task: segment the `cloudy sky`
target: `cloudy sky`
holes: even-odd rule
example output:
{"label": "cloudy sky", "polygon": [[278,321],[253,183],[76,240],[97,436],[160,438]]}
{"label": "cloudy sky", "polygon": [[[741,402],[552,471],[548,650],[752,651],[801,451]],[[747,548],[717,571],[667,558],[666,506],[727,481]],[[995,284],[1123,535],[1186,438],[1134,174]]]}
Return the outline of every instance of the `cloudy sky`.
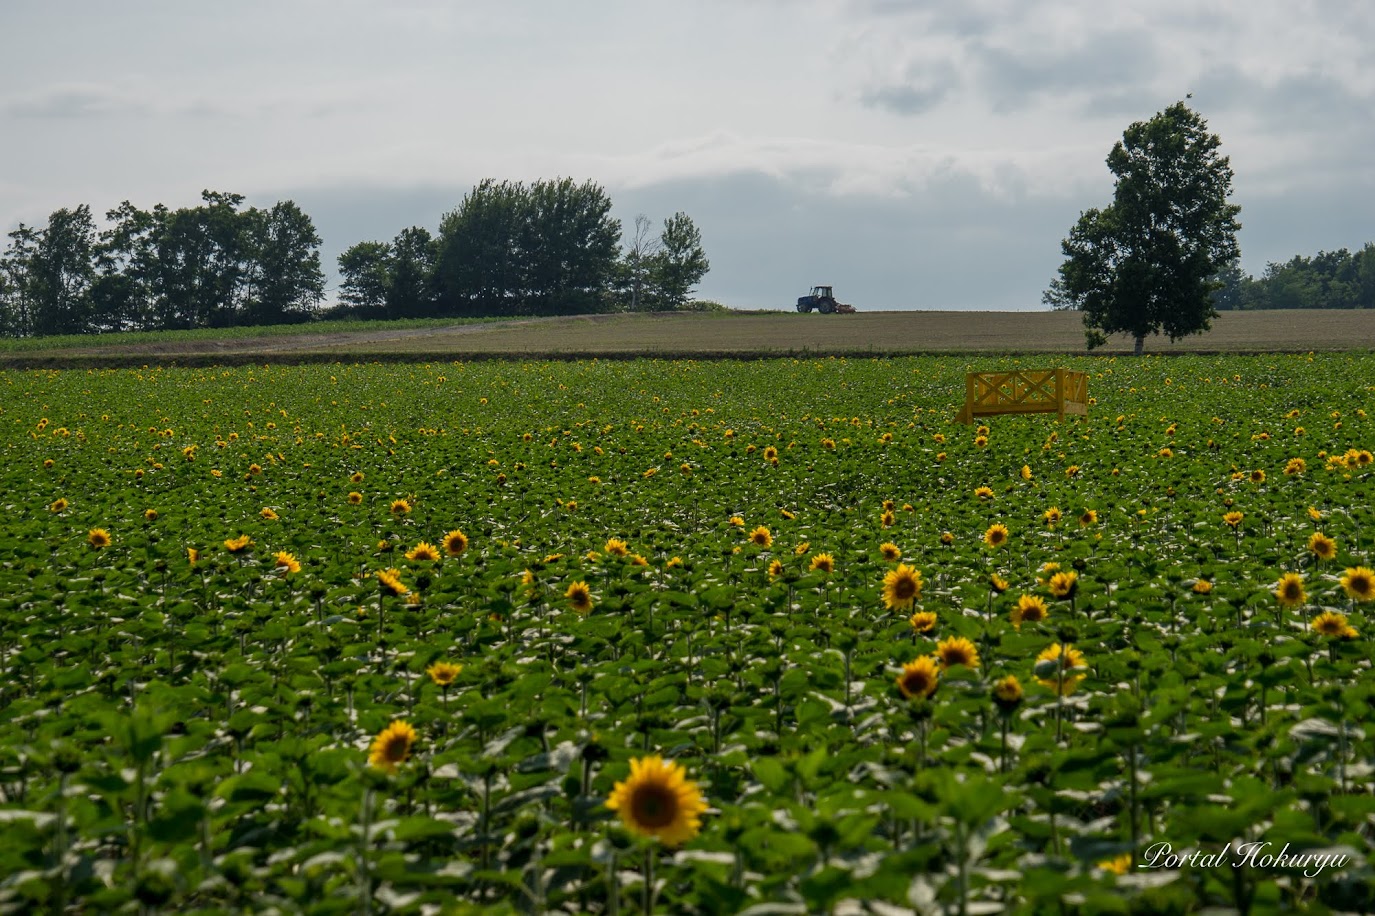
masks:
{"label": "cloudy sky", "polygon": [[43,222],[54,208],[89,203],[98,214],[120,203],[195,205],[203,188],[244,193],[254,205],[292,198],[316,220],[327,268],[354,241],[390,238],[410,224],[431,227],[481,178],[591,178],[606,187],[624,224],[643,212],[656,222],[681,209],[697,221],[713,266],[699,294],[742,307],[786,306],[817,282],[863,309],[1034,309],[1059,263],[1059,242],[1082,209],[1111,201],[1111,179],[1103,160],[1128,123],[1148,117],[1189,93],[1233,160],[1244,268],[1258,274],[1268,261],[1375,241],[1375,13],[1369,0],[393,0],[242,0],[217,4],[176,0],[0,0],[0,226]]}

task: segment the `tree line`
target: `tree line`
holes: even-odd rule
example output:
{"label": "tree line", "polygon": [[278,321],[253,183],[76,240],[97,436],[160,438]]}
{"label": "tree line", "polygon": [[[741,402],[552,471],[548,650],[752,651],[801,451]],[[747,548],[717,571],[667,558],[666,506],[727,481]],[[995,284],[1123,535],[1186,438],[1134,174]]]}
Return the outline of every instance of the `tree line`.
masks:
{"label": "tree line", "polygon": [[591,182],[576,184],[570,179],[525,183],[487,179],[472,189],[454,210],[442,216],[437,237],[421,227],[406,228],[389,243],[370,241],[354,245],[339,257],[343,306],[351,317],[492,316],[539,315],[682,309],[709,267],[698,228],[682,211],[666,219],[657,235],[647,217],[638,216],[622,250],[622,223],[610,216],[611,201],[602,188]]}
{"label": "tree line", "polygon": [[324,282],[318,251],[320,240],[309,217],[289,200],[265,209],[243,207],[243,195],[205,191],[200,206],[173,210],[161,205],[143,211],[127,201],[106,213],[107,229],[98,230],[89,205],[54,211],[43,228],[22,224],[9,234],[10,244],[0,258],[0,334],[11,336],[94,333],[151,329],[179,329],[293,322],[309,319],[323,296]]}
{"label": "tree line", "polygon": [[709,267],[699,231],[687,214],[675,213],[657,230],[641,215],[624,238],[620,221],[610,216],[611,201],[599,185],[563,179],[523,183],[486,179],[441,219],[437,236],[422,227],[408,227],[389,242],[359,242],[339,256],[340,303],[323,309],[325,285],[319,254],[320,239],[309,216],[289,199],[266,209],[245,208],[243,195],[206,191],[196,208],[142,210],[127,201],[105,214],[106,228],[98,228],[89,205],[52,212],[46,227],[19,225],[0,259],[0,336],[22,336],[276,324],[335,318],[390,318],[543,315],[684,308]]}
{"label": "tree line", "polygon": [[1375,243],[1368,243],[1354,253],[1344,248],[1331,252],[1321,251],[1314,257],[1297,256],[1285,263],[1269,262],[1260,278],[1244,274],[1238,263],[1232,262],[1216,279],[1222,286],[1214,294],[1215,307],[1219,310],[1306,309],[1375,309]]}

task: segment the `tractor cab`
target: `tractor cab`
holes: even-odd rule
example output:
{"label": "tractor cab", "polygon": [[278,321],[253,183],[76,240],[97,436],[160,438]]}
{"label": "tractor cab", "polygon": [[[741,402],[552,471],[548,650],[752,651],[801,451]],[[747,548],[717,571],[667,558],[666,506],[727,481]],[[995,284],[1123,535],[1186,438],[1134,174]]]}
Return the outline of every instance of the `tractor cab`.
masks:
{"label": "tractor cab", "polygon": [[832,286],[814,286],[811,291],[811,296],[816,299],[833,299]]}

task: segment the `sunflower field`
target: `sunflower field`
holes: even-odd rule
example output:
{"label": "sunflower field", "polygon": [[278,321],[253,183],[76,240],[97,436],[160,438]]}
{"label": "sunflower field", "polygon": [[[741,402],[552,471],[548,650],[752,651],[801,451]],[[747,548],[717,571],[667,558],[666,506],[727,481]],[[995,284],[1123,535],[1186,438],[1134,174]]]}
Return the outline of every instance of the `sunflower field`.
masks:
{"label": "sunflower field", "polygon": [[966,371],[1017,367],[1018,361],[956,359],[447,363],[0,372],[0,824],[0,912],[563,913],[1151,913],[1375,910],[1375,680],[1371,674],[1375,356],[1348,355],[1070,360],[1091,377],[1089,418],[1005,417],[969,428],[954,422]]}

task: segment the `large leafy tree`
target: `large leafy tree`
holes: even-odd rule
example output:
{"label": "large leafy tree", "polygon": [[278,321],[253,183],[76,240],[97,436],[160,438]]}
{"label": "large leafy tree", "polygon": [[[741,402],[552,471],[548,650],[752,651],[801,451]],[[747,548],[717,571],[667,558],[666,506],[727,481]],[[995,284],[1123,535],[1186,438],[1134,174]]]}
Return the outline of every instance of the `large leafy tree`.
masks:
{"label": "large leafy tree", "polygon": [[1220,139],[1208,132],[1205,120],[1181,101],[1145,121],[1133,123],[1108,155],[1107,165],[1117,179],[1113,202],[1105,208],[1085,210],[1061,246],[1066,258],[1044,298],[1051,306],[1083,310],[1089,348],[1106,343],[1107,335],[1124,332],[1134,337],[1136,354],[1142,353],[1146,336],[1163,333],[1172,340],[1207,330],[1216,314],[1211,294],[1222,285],[1216,278],[1237,256],[1238,206],[1228,203],[1234,177],[1227,158],[1219,153]]}

